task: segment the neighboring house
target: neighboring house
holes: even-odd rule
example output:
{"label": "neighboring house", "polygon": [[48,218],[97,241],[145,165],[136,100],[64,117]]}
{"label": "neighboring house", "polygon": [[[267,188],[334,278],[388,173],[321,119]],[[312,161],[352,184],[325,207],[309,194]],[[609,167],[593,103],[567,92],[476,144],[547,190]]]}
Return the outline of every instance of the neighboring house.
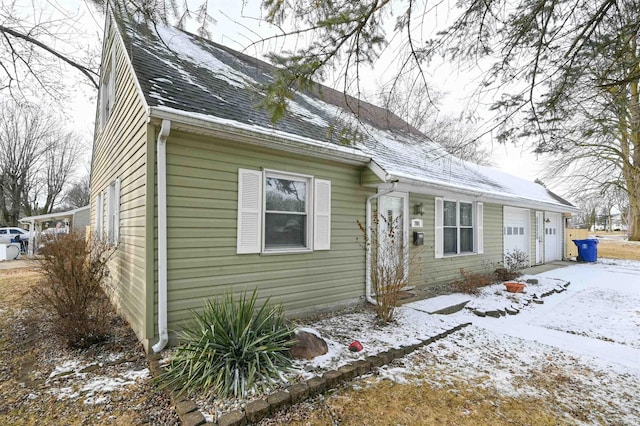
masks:
{"label": "neighboring house", "polygon": [[[532,265],[562,258],[564,215],[576,209],[537,184],[455,159],[421,133],[387,111],[324,87],[316,93],[296,93],[284,118],[276,123],[258,105],[263,98],[261,84],[268,83],[273,68],[264,62],[159,23],[155,25],[111,17],[107,20],[92,164],[91,187],[92,229],[119,247],[113,269],[119,307],[147,349],[160,350],[166,342],[167,331],[174,331],[208,298],[225,293],[257,289],[260,297],[283,303],[289,315],[299,315],[364,300],[366,259],[357,222],[366,223],[376,209],[400,220],[403,240],[413,242],[413,232],[423,233],[424,243],[419,252],[422,273],[412,283],[420,286],[444,283],[459,277],[459,270],[487,271],[499,266],[505,253],[518,248],[526,252]],[[354,136],[355,144],[345,144],[345,136]],[[349,109],[358,110],[358,122]]]}
{"label": "neighboring house", "polygon": [[71,230],[85,232],[86,228],[90,225],[90,205],[71,210],[41,215],[23,217],[18,221],[30,231],[31,236],[29,241],[28,250],[29,255],[33,255],[39,246],[43,233],[67,233]]}

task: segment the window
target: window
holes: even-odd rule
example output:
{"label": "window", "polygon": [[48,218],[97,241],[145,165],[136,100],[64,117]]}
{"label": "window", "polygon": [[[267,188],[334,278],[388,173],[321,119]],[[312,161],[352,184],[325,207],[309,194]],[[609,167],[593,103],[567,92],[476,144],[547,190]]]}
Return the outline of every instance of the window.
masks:
{"label": "window", "polygon": [[[453,255],[471,253],[483,253],[483,202],[473,202],[446,200],[438,197],[435,200],[435,234],[434,251],[436,259],[448,255]],[[508,235],[513,231],[511,227],[506,227],[504,231]]]}
{"label": "window", "polygon": [[261,253],[290,252],[316,250],[328,250],[330,246],[330,181],[316,179],[311,176],[299,175],[273,171],[261,171],[239,169],[237,253]]}
{"label": "window", "polygon": [[103,213],[104,203],[104,191],[98,194],[96,201],[96,207],[95,211],[96,215],[96,238],[101,239],[103,238],[103,223],[104,217]]}
{"label": "window", "polygon": [[451,201],[444,201],[444,254],[453,254],[473,252],[473,205],[470,203]]}
{"label": "window", "polygon": [[105,61],[102,72],[103,74],[101,79],[100,94],[101,127],[105,126],[112,112],[115,96],[115,67],[116,59],[115,50],[113,47],[110,56]]}
{"label": "window", "polygon": [[120,204],[120,179],[118,178],[109,185],[107,195],[107,223],[106,232],[108,241],[110,244],[117,245],[119,241],[119,226]]}
{"label": "window", "polygon": [[266,250],[286,248],[308,248],[308,190],[310,179],[283,176],[267,173],[265,181],[265,219],[264,246]]}
{"label": "window", "polygon": [[[110,244],[117,245],[119,241],[120,223],[120,179],[118,178],[111,182],[106,190],[98,194],[96,202],[96,237],[100,239],[106,238]],[[105,202],[106,204],[106,218],[105,215]]]}

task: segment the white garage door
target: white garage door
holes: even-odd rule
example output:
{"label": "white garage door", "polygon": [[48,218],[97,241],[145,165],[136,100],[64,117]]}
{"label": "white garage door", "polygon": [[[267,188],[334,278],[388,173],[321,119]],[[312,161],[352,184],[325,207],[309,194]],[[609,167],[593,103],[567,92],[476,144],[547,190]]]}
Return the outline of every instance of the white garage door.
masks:
{"label": "white garage door", "polygon": [[530,214],[529,210],[516,208],[504,207],[503,217],[504,219],[503,233],[504,243],[504,253],[506,254],[515,250],[523,251],[530,258],[530,233],[529,218]]}

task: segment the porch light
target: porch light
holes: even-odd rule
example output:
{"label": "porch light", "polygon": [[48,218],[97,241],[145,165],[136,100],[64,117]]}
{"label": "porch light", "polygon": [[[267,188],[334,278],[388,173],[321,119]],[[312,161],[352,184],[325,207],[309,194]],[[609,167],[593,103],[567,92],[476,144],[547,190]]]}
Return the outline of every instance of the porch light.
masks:
{"label": "porch light", "polygon": [[424,210],[423,203],[421,202],[414,205],[414,214],[419,215],[424,215]]}

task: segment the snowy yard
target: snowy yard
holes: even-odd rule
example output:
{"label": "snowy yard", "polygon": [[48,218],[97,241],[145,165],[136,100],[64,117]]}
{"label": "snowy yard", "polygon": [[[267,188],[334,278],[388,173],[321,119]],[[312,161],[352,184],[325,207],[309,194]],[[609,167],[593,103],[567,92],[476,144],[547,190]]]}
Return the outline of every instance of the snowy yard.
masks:
{"label": "snowy yard", "polygon": [[[528,285],[525,295],[505,293],[501,284],[485,288],[479,296],[454,295],[412,303],[399,308],[396,324],[384,327],[375,325],[371,311],[354,312],[303,324],[321,334],[328,341],[329,353],[310,361],[296,361],[294,370],[286,376],[285,385],[394,347],[412,344],[463,323],[473,324],[343,387],[271,417],[265,424],[433,424],[640,424],[640,261],[600,259],[597,264],[577,264],[535,276],[539,283]],[[29,272],[3,296],[0,312],[4,332],[0,352],[7,362],[0,368],[3,378],[0,422],[48,417],[52,424],[61,424],[70,419],[94,418],[97,423],[125,423],[145,417],[153,424],[175,423],[175,413],[152,387],[144,359],[136,349],[135,338],[122,331],[122,338],[97,353],[69,354],[47,343],[46,329],[20,329],[25,311],[16,308],[27,293],[26,278],[36,279],[36,272]],[[451,315],[430,315],[439,305],[454,304],[470,298],[468,306],[484,311],[509,307],[518,311],[517,315],[479,317],[468,308]],[[202,412],[211,421],[223,411],[241,406],[247,401],[199,401]],[[357,338],[364,346],[363,352],[350,352],[346,347]],[[562,291],[543,298],[544,304],[531,303],[534,294],[541,296],[554,289]]]}
{"label": "snowy yard", "polygon": [[[430,315],[421,311],[433,301],[411,303],[401,308],[398,328],[371,328],[367,314],[353,314],[308,325],[318,331],[329,341],[330,353],[309,363],[298,363],[302,373],[338,366],[358,357],[346,349],[349,340],[358,339],[365,345],[364,355],[402,344],[412,343],[429,329],[456,323],[473,322],[470,326],[385,367],[321,402],[305,408],[304,413],[293,410],[278,420],[304,424],[308,419],[335,419],[335,415],[323,416],[324,412],[340,412],[341,422],[357,425],[358,405],[367,405],[362,400],[348,410],[342,405],[357,398],[363,387],[376,389],[376,399],[384,400],[385,387],[379,384],[389,381],[406,385],[427,384],[434,388],[446,388],[448,392],[461,392],[470,389],[490,390],[497,397],[534,399],[536,406],[528,408],[549,412],[553,422],[572,424],[640,424],[640,268],[640,262],[602,259],[596,264],[578,264],[537,275],[540,284],[527,286],[527,293],[543,292],[569,281],[567,291],[544,298],[544,304],[523,304],[511,294],[501,291],[499,286],[491,286],[468,304],[486,308],[517,305],[520,313],[497,318],[476,316],[471,310],[465,309],[452,315]],[[378,418],[374,423],[381,424],[403,417],[388,406],[389,418]],[[465,407],[453,421],[461,425],[472,410]],[[392,400],[401,396],[406,389],[394,388]],[[415,401],[416,421],[421,420],[420,403]]]}

